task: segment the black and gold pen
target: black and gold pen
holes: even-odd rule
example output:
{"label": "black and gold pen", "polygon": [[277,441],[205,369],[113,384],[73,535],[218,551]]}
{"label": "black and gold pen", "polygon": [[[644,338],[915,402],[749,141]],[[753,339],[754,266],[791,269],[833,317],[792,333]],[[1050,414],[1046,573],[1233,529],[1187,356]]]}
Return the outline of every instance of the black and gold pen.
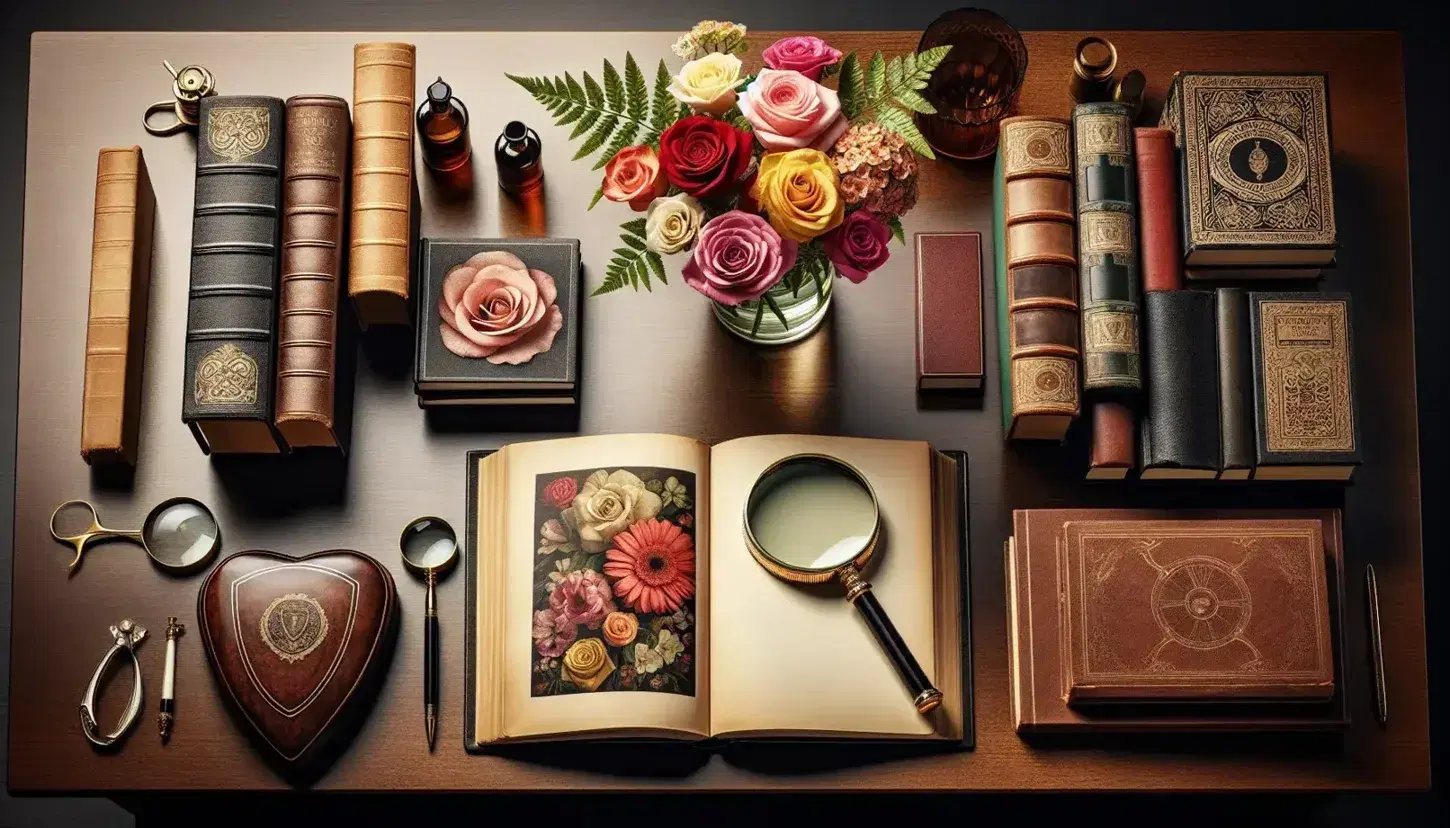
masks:
{"label": "black and gold pen", "polygon": [[166,644],[162,695],[158,720],[158,730],[163,743],[168,742],[174,720],[177,640],[184,631],[184,627],[175,616],[169,617],[165,633]]}
{"label": "black and gold pen", "polygon": [[439,643],[439,622],[436,604],[436,575],[430,571],[427,576],[424,641],[425,655],[424,688],[426,738],[430,752],[434,749],[439,699],[440,648]]}

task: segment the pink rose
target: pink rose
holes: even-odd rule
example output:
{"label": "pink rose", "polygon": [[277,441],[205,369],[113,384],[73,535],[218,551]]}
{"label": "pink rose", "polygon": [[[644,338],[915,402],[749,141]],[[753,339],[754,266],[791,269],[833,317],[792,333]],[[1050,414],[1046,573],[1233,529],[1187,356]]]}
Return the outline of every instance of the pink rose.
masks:
{"label": "pink rose", "polygon": [[842,53],[828,45],[825,41],[813,36],[795,36],[781,39],[766,48],[762,54],[763,63],[771,69],[796,71],[813,81],[819,81],[824,68],[837,64],[842,59]]}
{"label": "pink rose", "polygon": [[704,225],[691,258],[682,269],[684,280],[692,287],[714,301],[731,306],[757,299],[776,283],[795,263],[799,246],[795,242],[785,239],[760,216],[734,210],[721,214]]}
{"label": "pink rose", "polygon": [[613,598],[613,589],[607,580],[595,570],[572,570],[558,581],[554,589],[548,596],[550,608],[561,621],[573,625],[584,625],[597,630],[608,614],[617,610]]}
{"label": "pink rose", "polygon": [[866,210],[859,210],[846,216],[843,222],[839,227],[823,236],[822,242],[827,255],[841,274],[854,283],[861,283],[872,272],[881,267],[889,258],[888,244],[891,238],[891,230],[872,213]]}
{"label": "pink rose", "polygon": [[556,478],[548,483],[543,492],[543,500],[550,505],[560,509],[569,508],[578,492],[578,484],[575,478],[565,476]]}
{"label": "pink rose", "polygon": [[489,251],[477,254],[449,271],[444,281],[438,307],[441,320],[440,336],[448,351],[465,358],[485,358],[492,364],[521,364],[550,349],[563,323],[562,313],[555,303],[557,290],[553,277],[543,271],[528,268],[514,255],[501,251]]}
{"label": "pink rose", "polygon": [[797,71],[764,69],[738,98],[738,106],[753,128],[757,138],[767,151],[785,151],[802,148],[829,149],[850,125],[842,114],[838,93],[824,87]]}
{"label": "pink rose", "polygon": [[643,212],[653,199],[664,194],[667,187],[667,181],[661,176],[659,160],[654,150],[646,145],[622,148],[605,166],[603,182],[601,186],[603,197],[616,202],[624,202],[637,212]]}
{"label": "pink rose", "polygon": [[536,648],[540,655],[547,658],[556,658],[562,655],[577,637],[577,627],[559,616],[552,610],[539,610],[533,614],[532,637],[536,644]]}

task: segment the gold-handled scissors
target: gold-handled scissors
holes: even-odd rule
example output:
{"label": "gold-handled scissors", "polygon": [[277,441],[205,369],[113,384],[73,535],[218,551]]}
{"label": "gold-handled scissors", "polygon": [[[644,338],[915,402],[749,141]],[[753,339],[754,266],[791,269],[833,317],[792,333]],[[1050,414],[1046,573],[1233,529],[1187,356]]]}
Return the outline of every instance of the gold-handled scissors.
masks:
{"label": "gold-handled scissors", "polygon": [[[199,65],[187,65],[178,71],[167,61],[163,59],[163,65],[173,78],[173,99],[154,103],[148,107],[143,117],[143,125],[150,134],[165,137],[197,126],[200,99],[217,93],[215,78],[209,70]],[[170,111],[174,114],[174,120],[170,122],[153,123],[153,116]]]}
{"label": "gold-handled scissors", "polygon": [[76,552],[69,566],[72,572],[78,567],[89,544],[112,540],[128,540],[141,546],[159,567],[178,574],[192,571],[210,561],[221,545],[220,531],[213,513],[203,503],[187,497],[176,497],[162,502],[149,512],[140,530],[121,530],[101,526],[94,506],[85,500],[70,500],[57,507],[50,520],[50,531],[55,541],[72,546]]}

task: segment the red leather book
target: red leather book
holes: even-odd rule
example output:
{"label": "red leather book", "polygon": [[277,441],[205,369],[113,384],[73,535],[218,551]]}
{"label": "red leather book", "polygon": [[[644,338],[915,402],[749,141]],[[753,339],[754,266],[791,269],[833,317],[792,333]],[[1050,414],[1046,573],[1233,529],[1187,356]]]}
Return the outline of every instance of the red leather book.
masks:
{"label": "red leather book", "polygon": [[984,377],[981,264],[981,236],[976,232],[918,233],[915,237],[916,255],[917,387],[919,391],[952,390],[974,390],[982,388]]}
{"label": "red leather book", "polygon": [[1183,253],[1179,238],[1179,211],[1178,164],[1173,132],[1168,128],[1135,128],[1141,247],[1141,269],[1145,291],[1177,290],[1183,288]]}
{"label": "red leather book", "polygon": [[1122,402],[1114,401],[1101,401],[1093,404],[1091,409],[1092,437],[1090,463],[1086,479],[1118,480],[1126,478],[1135,461],[1136,427],[1136,417],[1132,409]]}

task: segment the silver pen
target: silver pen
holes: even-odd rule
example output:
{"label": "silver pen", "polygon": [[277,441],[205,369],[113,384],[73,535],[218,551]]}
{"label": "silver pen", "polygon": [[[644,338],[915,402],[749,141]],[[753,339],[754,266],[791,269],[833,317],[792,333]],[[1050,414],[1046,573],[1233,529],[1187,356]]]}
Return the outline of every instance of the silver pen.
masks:
{"label": "silver pen", "polygon": [[175,683],[177,640],[184,631],[184,626],[179,623],[177,617],[169,617],[165,633],[166,644],[163,686],[158,719],[158,729],[163,743],[168,742],[174,719]]}

